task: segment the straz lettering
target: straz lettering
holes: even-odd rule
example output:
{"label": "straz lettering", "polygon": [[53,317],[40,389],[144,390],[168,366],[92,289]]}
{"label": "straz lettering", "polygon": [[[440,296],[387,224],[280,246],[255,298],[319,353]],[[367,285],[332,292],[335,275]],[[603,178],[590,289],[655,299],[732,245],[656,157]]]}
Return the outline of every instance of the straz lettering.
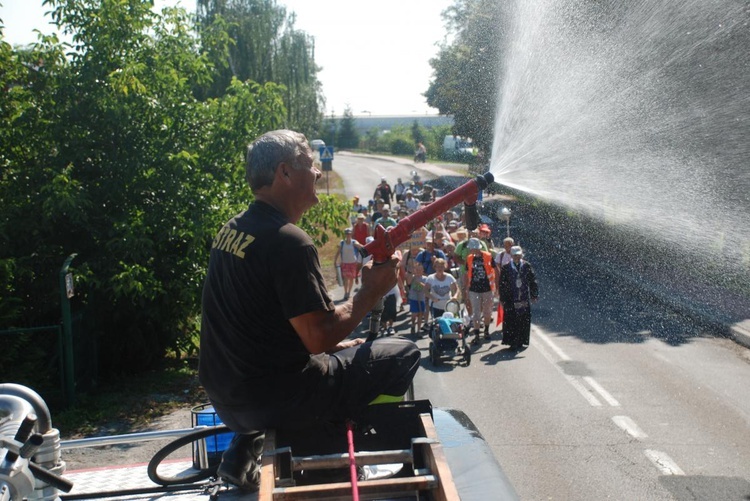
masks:
{"label": "straz lettering", "polygon": [[241,258],[245,258],[245,249],[254,241],[255,237],[252,236],[228,227],[223,227],[213,240],[212,247],[222,251],[229,252]]}

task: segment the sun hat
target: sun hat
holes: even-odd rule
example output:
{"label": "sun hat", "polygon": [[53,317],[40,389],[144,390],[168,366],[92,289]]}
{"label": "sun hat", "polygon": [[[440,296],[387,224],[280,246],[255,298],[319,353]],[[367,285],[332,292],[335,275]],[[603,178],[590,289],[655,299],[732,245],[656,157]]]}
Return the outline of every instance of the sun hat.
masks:
{"label": "sun hat", "polygon": [[456,232],[450,233],[450,237],[456,242],[460,242],[464,240],[465,240],[468,235],[468,231],[464,228],[460,227],[455,231]]}
{"label": "sun hat", "polygon": [[471,250],[476,250],[481,249],[481,244],[479,239],[475,238],[470,238],[467,244],[467,248]]}

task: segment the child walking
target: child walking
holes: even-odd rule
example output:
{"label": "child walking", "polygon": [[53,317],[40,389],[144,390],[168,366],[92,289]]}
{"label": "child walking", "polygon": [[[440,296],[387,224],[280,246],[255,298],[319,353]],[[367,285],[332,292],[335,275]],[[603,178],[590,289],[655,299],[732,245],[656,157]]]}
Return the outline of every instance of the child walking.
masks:
{"label": "child walking", "polygon": [[420,332],[425,319],[426,305],[426,277],[423,265],[415,261],[412,272],[407,272],[406,277],[406,281],[408,288],[408,296],[411,319],[411,327],[410,331],[412,335],[416,332]]}

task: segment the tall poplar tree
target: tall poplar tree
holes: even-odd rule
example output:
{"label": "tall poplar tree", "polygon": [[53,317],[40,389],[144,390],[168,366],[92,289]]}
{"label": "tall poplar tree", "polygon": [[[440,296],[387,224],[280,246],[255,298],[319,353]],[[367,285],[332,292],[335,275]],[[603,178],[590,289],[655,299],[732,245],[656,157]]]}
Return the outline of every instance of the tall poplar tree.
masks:
{"label": "tall poplar tree", "polygon": [[340,124],[338,132],[338,146],[342,148],[358,148],[360,138],[355,126],[353,114],[351,108],[347,106],[343,114],[343,118],[340,120]]}
{"label": "tall poplar tree", "polygon": [[284,85],[286,89],[283,98],[287,111],[286,117],[287,127],[299,130],[311,137],[319,137],[324,105],[321,85],[317,77],[318,68],[314,59],[314,41],[311,36],[295,28],[295,15],[277,4],[275,0],[198,0],[197,16],[203,39],[210,37],[213,27],[218,24],[224,26],[231,40],[229,48],[225,53],[210,51],[209,56],[216,69],[217,76],[208,91],[209,96],[221,95],[231,79],[236,78],[242,81],[252,80],[259,83],[274,82]]}

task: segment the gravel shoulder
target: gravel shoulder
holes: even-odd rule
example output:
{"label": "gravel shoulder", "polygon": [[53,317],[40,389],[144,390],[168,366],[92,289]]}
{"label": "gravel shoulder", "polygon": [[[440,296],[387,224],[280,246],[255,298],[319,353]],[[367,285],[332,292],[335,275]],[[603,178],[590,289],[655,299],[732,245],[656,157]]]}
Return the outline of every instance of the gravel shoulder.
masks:
{"label": "gravel shoulder", "polygon": [[[66,463],[66,471],[71,471],[116,466],[148,463],[156,452],[172,439],[161,439],[152,441],[118,445],[113,445],[62,450],[62,458]],[[192,426],[190,408],[176,410],[155,419],[148,426],[127,430],[124,434],[143,432],[189,428]],[[122,428],[117,424],[113,423],[111,427],[105,427],[104,432],[98,435],[118,435],[123,433],[114,433],[106,431],[107,428]],[[63,442],[71,438],[63,438]]]}

